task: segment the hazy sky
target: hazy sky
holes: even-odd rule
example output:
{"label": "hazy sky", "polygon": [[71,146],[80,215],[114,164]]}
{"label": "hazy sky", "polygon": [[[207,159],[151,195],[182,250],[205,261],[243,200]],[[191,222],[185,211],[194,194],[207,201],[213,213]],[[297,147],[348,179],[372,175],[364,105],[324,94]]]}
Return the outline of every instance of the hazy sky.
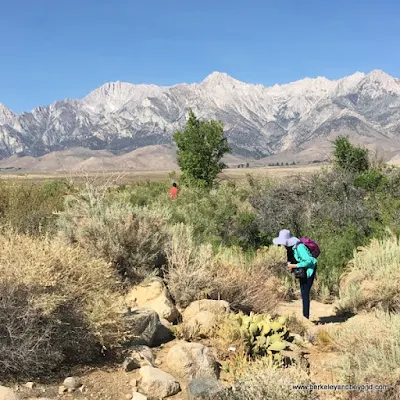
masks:
{"label": "hazy sky", "polygon": [[229,0],[144,0],[0,0],[0,101],[17,113],[66,98],[80,98],[105,82],[120,80],[135,83],[152,83],[160,85],[201,81],[213,71],[225,72],[240,80],[267,85],[285,83],[307,77],[326,76],[330,78],[339,78],[357,71],[368,72],[373,69],[379,69],[400,78],[400,0],[275,0]]}

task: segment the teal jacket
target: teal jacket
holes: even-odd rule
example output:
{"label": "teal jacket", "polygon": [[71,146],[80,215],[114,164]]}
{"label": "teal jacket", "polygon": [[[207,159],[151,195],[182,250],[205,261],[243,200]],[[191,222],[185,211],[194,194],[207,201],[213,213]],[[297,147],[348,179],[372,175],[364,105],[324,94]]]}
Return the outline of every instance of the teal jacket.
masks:
{"label": "teal jacket", "polygon": [[308,248],[302,243],[297,243],[297,244],[293,246],[293,252],[294,256],[298,263],[297,262],[297,267],[300,268],[306,268],[307,277],[310,278],[314,272],[315,268],[317,265],[317,260],[313,257],[312,256]]}

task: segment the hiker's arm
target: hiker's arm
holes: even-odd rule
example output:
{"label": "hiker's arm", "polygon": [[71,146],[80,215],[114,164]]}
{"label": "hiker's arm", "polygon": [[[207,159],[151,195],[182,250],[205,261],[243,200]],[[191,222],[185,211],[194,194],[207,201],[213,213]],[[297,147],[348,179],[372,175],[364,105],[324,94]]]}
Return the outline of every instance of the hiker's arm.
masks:
{"label": "hiker's arm", "polygon": [[300,244],[299,246],[298,244],[297,250],[299,257],[302,260],[297,264],[297,268],[314,268],[316,264],[316,259],[312,257],[310,253],[304,244]]}

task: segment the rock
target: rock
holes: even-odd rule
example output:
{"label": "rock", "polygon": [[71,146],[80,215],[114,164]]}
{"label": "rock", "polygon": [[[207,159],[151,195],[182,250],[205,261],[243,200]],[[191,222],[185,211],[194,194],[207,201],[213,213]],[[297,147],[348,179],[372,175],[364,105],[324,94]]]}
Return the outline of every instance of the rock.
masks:
{"label": "rock", "polygon": [[87,392],[88,389],[83,385],[81,386],[80,386],[78,390],[82,393]]}
{"label": "rock", "polygon": [[190,320],[193,317],[200,312],[207,311],[212,313],[217,314],[225,313],[230,311],[230,307],[228,302],[221,300],[213,300],[203,299],[196,301],[192,302],[185,310],[182,315],[184,321]]}
{"label": "rock", "polygon": [[184,323],[186,330],[190,333],[191,337],[207,337],[215,325],[217,321],[217,314],[209,311],[201,311],[189,319]]}
{"label": "rock", "polygon": [[35,383],[33,382],[27,382],[24,386],[27,388],[32,390],[35,386]]}
{"label": "rock", "polygon": [[126,394],[125,397],[126,400],[131,400],[132,399],[132,395],[130,394]]}
{"label": "rock", "polygon": [[134,346],[131,350],[130,356],[126,358],[123,364],[123,369],[127,372],[140,368],[144,366],[154,366],[155,359],[151,349],[146,346]]}
{"label": "rock", "polygon": [[150,397],[163,398],[171,396],[179,392],[180,390],[180,386],[173,376],[157,368],[146,366],[140,369],[139,372],[141,378],[140,383],[140,390]]}
{"label": "rock", "polygon": [[60,387],[59,385],[58,394],[59,394],[61,395],[65,393],[65,391],[66,393],[68,389],[65,387],[61,385]]}
{"label": "rock", "polygon": [[133,400],[148,400],[148,397],[138,392],[134,392],[132,397],[130,398]]}
{"label": "rock", "polygon": [[78,379],[74,377],[68,377],[64,380],[63,385],[65,388],[75,390],[82,386],[82,384],[79,379]]}
{"label": "rock", "polygon": [[0,400],[19,400],[19,398],[15,392],[11,389],[3,386],[0,386]]}
{"label": "rock", "polygon": [[132,400],[148,400],[148,397],[140,393],[136,392],[134,394],[133,392]]}
{"label": "rock", "polygon": [[161,319],[158,327],[155,333],[153,345],[155,346],[159,346],[170,341],[174,339],[174,335],[170,329],[171,323],[164,319]]}
{"label": "rock", "polygon": [[188,381],[195,378],[209,376],[218,378],[219,372],[216,360],[211,349],[199,343],[191,343],[182,341],[179,342],[170,349],[167,356],[167,363],[171,371],[180,378]]}
{"label": "rock", "polygon": [[170,322],[174,322],[180,317],[180,313],[172,302],[170,296],[166,287],[162,280],[158,278],[153,278],[152,280],[135,287],[129,292],[125,299],[128,307],[142,307],[149,308],[157,312],[160,318],[166,319]]}
{"label": "rock", "polygon": [[142,345],[152,347],[154,340],[156,332],[160,325],[160,320],[158,314],[153,310],[146,308],[136,308],[126,312],[125,316],[127,323],[131,329],[130,334],[130,338],[126,344],[131,346]]}
{"label": "rock", "polygon": [[199,399],[204,400],[208,400],[213,398],[224,391],[224,387],[216,378],[210,377],[202,377],[191,380],[188,385],[188,399],[191,400]]}

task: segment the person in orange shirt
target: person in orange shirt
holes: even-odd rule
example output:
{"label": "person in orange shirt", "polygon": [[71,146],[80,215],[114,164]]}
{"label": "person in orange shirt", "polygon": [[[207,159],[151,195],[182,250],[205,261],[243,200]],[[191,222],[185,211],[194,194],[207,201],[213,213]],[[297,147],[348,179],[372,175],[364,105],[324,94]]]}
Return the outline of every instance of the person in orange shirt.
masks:
{"label": "person in orange shirt", "polygon": [[170,199],[172,200],[176,199],[177,195],[178,197],[179,191],[177,187],[177,184],[174,182],[172,185],[171,189],[170,190]]}

